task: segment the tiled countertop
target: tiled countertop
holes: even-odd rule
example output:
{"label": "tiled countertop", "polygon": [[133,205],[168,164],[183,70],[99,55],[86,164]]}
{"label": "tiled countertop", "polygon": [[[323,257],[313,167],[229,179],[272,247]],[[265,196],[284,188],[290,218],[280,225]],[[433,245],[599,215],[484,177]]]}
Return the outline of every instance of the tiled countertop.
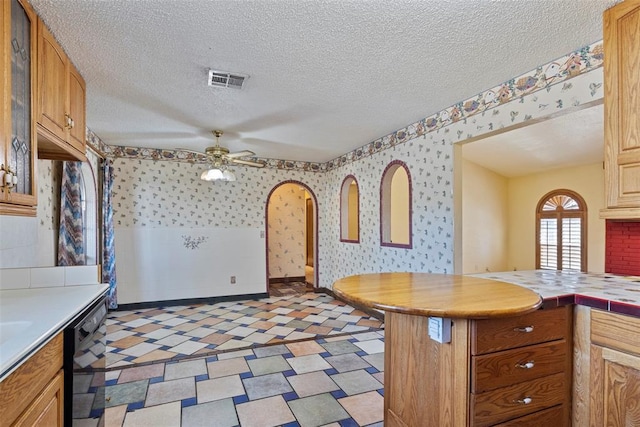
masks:
{"label": "tiled countertop", "polygon": [[84,285],[59,287],[0,290],[0,382],[21,364],[29,356],[44,345],[87,306],[104,294],[109,286],[105,284]]}
{"label": "tiled countertop", "polygon": [[640,317],[640,277],[634,276],[619,276],[602,273],[586,273],[567,271],[532,270],[528,271],[494,272],[470,275],[476,277],[487,278],[524,286],[539,293],[543,298],[546,306],[576,304],[597,308],[603,310]]}

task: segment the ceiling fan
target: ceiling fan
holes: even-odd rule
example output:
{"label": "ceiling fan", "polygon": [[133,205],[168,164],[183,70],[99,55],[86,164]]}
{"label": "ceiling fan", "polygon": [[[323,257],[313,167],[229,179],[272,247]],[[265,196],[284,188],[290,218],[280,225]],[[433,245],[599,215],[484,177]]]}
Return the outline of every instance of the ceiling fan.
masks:
{"label": "ceiling fan", "polygon": [[246,150],[231,153],[228,148],[220,146],[219,142],[219,138],[223,135],[223,131],[219,130],[212,131],[216,139],[216,145],[205,148],[204,153],[188,149],[177,149],[181,151],[191,152],[205,156],[212,167],[201,174],[201,179],[208,181],[222,180],[227,181],[235,181],[235,175],[227,168],[231,164],[239,164],[248,166],[261,168],[265,166],[264,162],[260,161],[248,160],[242,158],[245,157],[255,156],[254,152]]}

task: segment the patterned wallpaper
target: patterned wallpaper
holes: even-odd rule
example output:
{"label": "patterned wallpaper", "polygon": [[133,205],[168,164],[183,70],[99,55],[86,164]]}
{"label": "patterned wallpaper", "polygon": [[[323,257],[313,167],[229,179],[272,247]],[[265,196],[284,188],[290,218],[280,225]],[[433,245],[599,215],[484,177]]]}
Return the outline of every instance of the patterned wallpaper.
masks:
{"label": "patterned wallpaper", "polygon": [[[344,276],[367,272],[396,271],[415,271],[453,273],[453,200],[451,196],[452,177],[453,173],[452,146],[444,141],[434,141],[427,143],[421,140],[412,140],[327,173],[328,190],[324,213],[325,232],[321,233],[320,242],[332,256],[330,264],[321,269],[322,282],[325,286]],[[387,165],[394,160],[400,160],[406,163],[412,176],[413,190],[413,249],[404,249],[380,246],[380,195],[381,177]],[[340,185],[345,176],[350,174],[354,175],[358,181],[360,192],[360,244],[339,242],[339,207]]]}
{"label": "patterned wallpaper", "polygon": [[[489,133],[503,131],[543,117],[603,101],[602,43],[595,43],[455,105],[318,167],[302,162],[298,164],[275,160],[265,169],[235,167],[238,182],[203,182],[199,178],[203,165],[179,159],[160,161],[146,159],[166,159],[174,154],[128,147],[111,147],[111,154],[127,157],[116,157],[114,197],[116,227],[224,227],[252,227],[264,229],[264,215],[267,194],[279,183],[291,179],[306,183],[318,197],[319,236],[318,265],[319,285],[329,287],[338,278],[358,273],[382,271],[418,271],[452,273],[454,260],[453,245],[453,144]],[[379,198],[381,173],[392,160],[400,160],[406,163],[411,173],[413,185],[413,249],[379,247]],[[353,174],[359,182],[361,197],[360,244],[340,243],[339,231],[340,186],[345,176]]]}
{"label": "patterned wallpaper", "polygon": [[245,228],[264,228],[266,203],[269,192],[279,183],[291,179],[296,179],[306,184],[317,194],[323,192],[323,176],[317,173],[296,171],[280,171],[275,169],[238,166],[233,168],[237,178],[237,182],[207,182],[200,180],[200,174],[205,169],[204,165],[172,161],[153,161],[133,159],[116,158],[114,162],[114,172],[115,178],[113,194],[115,227],[179,227],[196,228],[200,227]]}
{"label": "patterned wallpaper", "polygon": [[284,184],[276,189],[271,195],[269,202],[269,219],[268,230],[269,244],[268,248],[269,266],[269,274],[270,278],[305,276],[306,246],[306,213],[305,191],[297,184]]}
{"label": "patterned wallpaper", "polygon": [[59,183],[61,176],[61,162],[57,161],[45,160],[37,159],[38,182],[38,202],[37,211],[38,225],[42,233],[50,233],[57,229],[57,224],[59,220],[59,214],[60,196]]}
{"label": "patterned wallpaper", "polygon": [[[340,277],[367,272],[392,271],[412,271],[452,273],[454,260],[453,209],[453,150],[454,144],[491,132],[504,131],[532,120],[582,107],[588,104],[602,102],[603,96],[603,73],[601,67],[564,82],[516,99],[468,119],[458,121],[445,128],[414,138],[353,162],[345,162],[343,166],[328,171],[326,197],[321,206],[321,217],[325,226],[320,235],[320,243],[326,253],[331,254],[329,262],[320,270],[321,286],[329,286]],[[393,160],[401,160],[407,164],[411,174],[413,185],[413,250],[379,247],[379,205],[380,179],[385,167]],[[349,174],[354,175],[358,181],[361,193],[361,244],[339,243],[339,195],[341,182]]]}

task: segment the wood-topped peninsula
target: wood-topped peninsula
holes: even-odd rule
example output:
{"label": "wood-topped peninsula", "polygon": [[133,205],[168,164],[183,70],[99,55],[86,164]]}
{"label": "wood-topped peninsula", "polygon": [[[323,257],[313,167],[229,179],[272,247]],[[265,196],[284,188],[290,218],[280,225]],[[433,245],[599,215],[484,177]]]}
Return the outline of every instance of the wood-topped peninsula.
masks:
{"label": "wood-topped peninsula", "polygon": [[347,300],[385,311],[385,345],[384,410],[385,426],[433,427],[440,426],[537,426],[547,424],[568,427],[571,418],[572,306],[541,310],[542,299],[538,294],[526,288],[494,280],[465,276],[421,273],[380,273],[353,276],[338,280],[332,287],[336,295]]}
{"label": "wood-topped peninsula", "polygon": [[499,281],[459,275],[419,273],[377,273],[351,276],[337,281],[333,286],[333,290],[339,297],[381,310],[413,315],[457,318],[478,319],[519,315],[536,310],[543,301],[538,294],[526,288]]}

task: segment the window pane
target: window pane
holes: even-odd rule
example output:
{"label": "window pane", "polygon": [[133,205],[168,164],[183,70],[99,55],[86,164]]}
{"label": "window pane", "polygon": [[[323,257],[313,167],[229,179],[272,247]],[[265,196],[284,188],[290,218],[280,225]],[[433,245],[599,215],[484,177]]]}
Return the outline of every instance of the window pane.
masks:
{"label": "window pane", "polygon": [[555,211],[560,207],[564,210],[577,210],[581,209],[576,200],[564,194],[561,194],[550,197],[545,203],[542,208],[543,211]]}
{"label": "window pane", "polygon": [[554,218],[540,218],[540,234],[539,238],[540,252],[540,268],[545,269],[557,269],[557,220]]}
{"label": "window pane", "polygon": [[31,22],[27,14],[18,1],[13,0],[11,7],[12,12],[11,25],[11,125],[10,153],[8,161],[10,167],[18,177],[18,182],[13,191],[24,194],[31,194],[33,172],[31,166],[31,162],[33,154],[31,148],[31,119],[32,115],[31,108],[31,59],[30,55],[31,47]]}
{"label": "window pane", "polygon": [[561,269],[566,270],[574,270],[581,271],[581,218],[562,218],[562,265]]}

